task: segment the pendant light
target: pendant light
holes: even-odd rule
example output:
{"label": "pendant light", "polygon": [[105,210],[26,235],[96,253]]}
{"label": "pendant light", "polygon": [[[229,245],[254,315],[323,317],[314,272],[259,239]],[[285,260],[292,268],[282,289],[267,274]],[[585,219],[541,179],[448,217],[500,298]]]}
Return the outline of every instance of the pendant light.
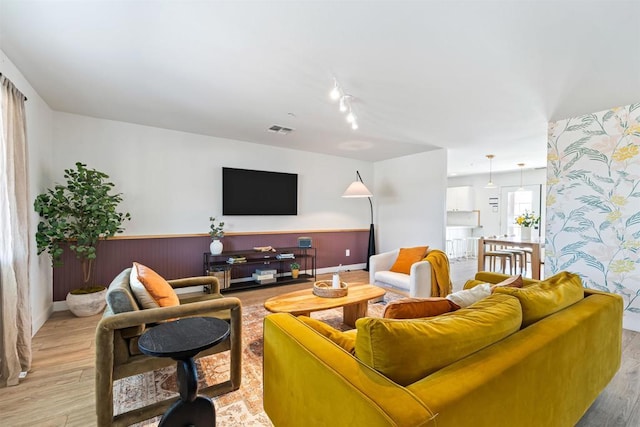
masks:
{"label": "pendant light", "polygon": [[496,185],[493,183],[492,178],[492,160],[495,156],[492,154],[486,155],[486,156],[489,160],[490,164],[489,175],[489,180],[487,184],[484,188],[490,188],[488,189],[496,188]]}
{"label": "pendant light", "polygon": [[518,163],[518,165],[520,168],[520,186],[517,191],[520,192],[526,191],[525,190],[523,186],[523,169],[525,165],[524,163]]}

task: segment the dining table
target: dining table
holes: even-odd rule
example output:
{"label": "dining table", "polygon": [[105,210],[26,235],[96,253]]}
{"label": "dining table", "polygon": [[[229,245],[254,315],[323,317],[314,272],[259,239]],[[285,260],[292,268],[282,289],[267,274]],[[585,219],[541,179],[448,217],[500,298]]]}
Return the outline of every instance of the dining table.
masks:
{"label": "dining table", "polygon": [[497,245],[515,248],[531,248],[531,279],[540,280],[541,250],[545,243],[538,237],[533,237],[530,239],[522,239],[516,236],[507,236],[503,235],[501,236],[481,237],[478,242],[478,252],[477,256],[478,262],[478,271],[485,271],[485,261],[484,259],[485,249],[487,245]]}

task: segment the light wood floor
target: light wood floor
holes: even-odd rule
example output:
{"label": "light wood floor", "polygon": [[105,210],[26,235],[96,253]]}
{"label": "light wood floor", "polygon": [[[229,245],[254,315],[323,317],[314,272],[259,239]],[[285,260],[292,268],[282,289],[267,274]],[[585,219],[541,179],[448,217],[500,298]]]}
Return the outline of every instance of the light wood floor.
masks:
{"label": "light wood floor", "polygon": [[[66,311],[54,313],[33,339],[33,359],[32,370],[19,386],[0,389],[0,426],[23,427],[31,426],[58,427],[66,426],[89,427],[95,425],[94,381],[94,332],[101,315],[78,319]],[[640,366],[640,333],[624,330],[623,335],[623,359],[620,371],[578,424],[581,427],[626,426],[640,426],[640,382],[638,378]],[[308,287],[309,283],[277,287],[233,293],[246,305],[260,303],[273,295]],[[455,290],[459,290],[466,279],[472,277],[476,270],[475,260],[452,263],[452,279]],[[363,271],[343,272],[340,278],[349,283],[368,283],[368,273]],[[323,279],[330,278],[324,274]]]}

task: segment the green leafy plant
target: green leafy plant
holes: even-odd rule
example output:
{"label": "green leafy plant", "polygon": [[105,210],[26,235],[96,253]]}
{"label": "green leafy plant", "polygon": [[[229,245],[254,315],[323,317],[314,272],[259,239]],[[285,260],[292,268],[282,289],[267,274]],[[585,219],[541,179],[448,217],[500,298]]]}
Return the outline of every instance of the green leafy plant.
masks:
{"label": "green leafy plant", "polygon": [[520,215],[515,218],[515,223],[523,227],[532,227],[539,224],[540,220],[540,217],[535,215],[535,212],[529,212],[525,210],[525,213]]}
{"label": "green leafy plant", "polygon": [[93,169],[88,169],[84,163],[76,162],[76,169],[65,169],[66,186],[59,184],[36,197],[33,208],[41,216],[36,233],[37,253],[47,252],[50,256],[54,267],[62,264],[61,258],[65,242],[69,242],[69,248],[81,262],[83,275],[83,286],[87,286],[91,276],[93,263],[96,258],[96,247],[99,241],[105,239],[123,231],[122,224],[124,220],[130,220],[130,214],[118,212],[116,208],[122,200],[122,194],[111,194],[114,184],[107,181],[108,175]]}
{"label": "green leafy plant", "polygon": [[217,226],[216,223],[216,218],[214,217],[210,217],[211,224],[210,227],[210,233],[209,231],[210,236],[214,239],[218,239],[224,237],[224,222],[219,222]]}
{"label": "green leafy plant", "polygon": [[300,265],[299,264],[294,262],[295,263],[291,263],[290,266],[291,270],[298,270],[300,269]]}

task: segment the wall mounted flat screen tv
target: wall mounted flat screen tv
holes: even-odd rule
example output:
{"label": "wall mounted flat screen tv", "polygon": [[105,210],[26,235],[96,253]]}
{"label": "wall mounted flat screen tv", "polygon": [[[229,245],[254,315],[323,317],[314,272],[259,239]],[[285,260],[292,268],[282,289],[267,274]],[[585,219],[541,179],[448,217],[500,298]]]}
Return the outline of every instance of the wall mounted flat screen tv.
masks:
{"label": "wall mounted flat screen tv", "polygon": [[298,174],[251,170],[222,167],[222,192],[223,196],[222,205],[223,215],[297,215],[298,185]]}

